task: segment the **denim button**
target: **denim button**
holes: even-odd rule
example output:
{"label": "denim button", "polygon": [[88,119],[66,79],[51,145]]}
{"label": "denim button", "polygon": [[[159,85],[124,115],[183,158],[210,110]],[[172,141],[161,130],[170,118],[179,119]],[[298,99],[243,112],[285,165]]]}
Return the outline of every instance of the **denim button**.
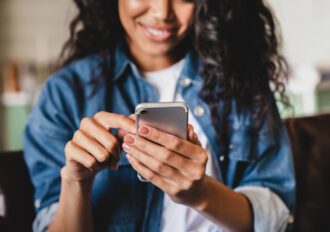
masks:
{"label": "denim button", "polygon": [[183,87],[187,87],[191,84],[191,80],[187,77],[185,77],[180,81],[180,85]]}
{"label": "denim button", "polygon": [[293,224],[294,222],[294,216],[290,214],[288,218],[288,222],[289,224]]}
{"label": "denim button", "polygon": [[234,126],[233,124],[233,128],[235,131],[239,131],[241,128],[240,124],[235,124]]}
{"label": "denim button", "polygon": [[34,204],[35,208],[39,208],[41,203],[40,199],[36,199],[34,202]]}
{"label": "denim button", "polygon": [[198,117],[202,117],[205,113],[205,111],[203,107],[201,106],[196,106],[194,109],[194,114]]}
{"label": "denim button", "polygon": [[233,144],[229,144],[229,148],[231,151],[234,147],[234,145]]}
{"label": "denim button", "polygon": [[220,162],[223,162],[225,158],[224,155],[221,155],[219,158]]}

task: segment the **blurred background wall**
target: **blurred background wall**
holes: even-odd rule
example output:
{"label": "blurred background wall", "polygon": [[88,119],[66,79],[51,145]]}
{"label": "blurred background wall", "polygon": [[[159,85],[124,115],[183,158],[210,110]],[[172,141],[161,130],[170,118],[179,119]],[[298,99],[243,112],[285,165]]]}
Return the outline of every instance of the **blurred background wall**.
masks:
{"label": "blurred background wall", "polygon": [[[294,112],[296,116],[313,114],[326,112],[330,112],[330,12],[330,0],[268,0],[278,18],[281,27],[284,40],[284,52],[290,64],[292,71],[288,88],[294,108]],[[282,116],[287,116],[284,112]]]}
{"label": "blurred background wall", "polygon": [[35,62],[41,64],[46,64],[56,59],[63,43],[68,38],[68,22],[69,24],[73,12],[71,12],[74,8],[70,0],[12,0],[0,0],[0,59],[5,61],[14,60],[25,62]]}
{"label": "blurred background wall", "polygon": [[[41,86],[49,74],[51,68],[59,54],[64,41],[68,38],[68,25],[75,12],[75,8],[70,0],[0,0],[0,77],[1,89],[0,124],[0,150],[7,150],[22,149],[22,140],[21,136],[27,116],[37,96]],[[284,39],[284,51],[291,66],[290,82],[288,86],[290,95],[294,105],[294,112],[296,116],[326,112],[330,112],[330,0],[269,0],[269,4],[273,7],[281,25]],[[288,116],[283,111],[283,117]]]}
{"label": "blurred background wall", "polygon": [[281,24],[285,45],[285,51],[289,59],[291,64],[309,64],[318,65],[321,63],[330,63],[330,0],[269,0]]}
{"label": "blurred background wall", "polygon": [[50,69],[56,60],[61,50],[62,45],[68,37],[68,25],[75,9],[71,1],[65,0],[0,0],[0,70],[1,83],[0,132],[0,150],[16,150],[22,148],[22,133],[26,119],[35,100],[42,84],[49,74]]}

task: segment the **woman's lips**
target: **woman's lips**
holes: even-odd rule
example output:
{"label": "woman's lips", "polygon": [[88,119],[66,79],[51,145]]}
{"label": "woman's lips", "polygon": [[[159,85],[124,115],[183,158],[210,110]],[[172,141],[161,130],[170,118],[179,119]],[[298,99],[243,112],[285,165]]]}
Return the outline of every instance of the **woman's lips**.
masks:
{"label": "woman's lips", "polygon": [[145,35],[151,40],[155,42],[164,42],[170,39],[174,34],[174,33],[173,29],[170,30],[168,29],[157,27],[148,26],[141,24],[142,29]]}

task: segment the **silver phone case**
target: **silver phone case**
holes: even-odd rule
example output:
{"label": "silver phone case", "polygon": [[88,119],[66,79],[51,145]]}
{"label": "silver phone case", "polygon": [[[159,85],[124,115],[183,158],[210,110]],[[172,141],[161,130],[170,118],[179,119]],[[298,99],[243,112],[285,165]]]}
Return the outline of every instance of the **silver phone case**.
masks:
{"label": "silver phone case", "polygon": [[[138,136],[138,128],[142,125],[147,125],[158,129],[184,139],[187,139],[187,135],[188,115],[189,110],[188,105],[184,102],[161,102],[157,103],[142,103],[136,106],[135,110],[136,120],[136,130]],[[138,174],[139,181],[147,182],[143,177]]]}

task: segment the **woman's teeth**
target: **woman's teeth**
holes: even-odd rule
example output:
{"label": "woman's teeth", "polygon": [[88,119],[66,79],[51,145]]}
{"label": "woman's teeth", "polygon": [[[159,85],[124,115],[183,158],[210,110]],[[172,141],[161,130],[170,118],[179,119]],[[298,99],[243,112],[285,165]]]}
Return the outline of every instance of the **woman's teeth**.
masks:
{"label": "woman's teeth", "polygon": [[160,36],[165,35],[166,31],[164,30],[160,30],[152,28],[147,28],[147,31],[151,34],[155,36]]}

